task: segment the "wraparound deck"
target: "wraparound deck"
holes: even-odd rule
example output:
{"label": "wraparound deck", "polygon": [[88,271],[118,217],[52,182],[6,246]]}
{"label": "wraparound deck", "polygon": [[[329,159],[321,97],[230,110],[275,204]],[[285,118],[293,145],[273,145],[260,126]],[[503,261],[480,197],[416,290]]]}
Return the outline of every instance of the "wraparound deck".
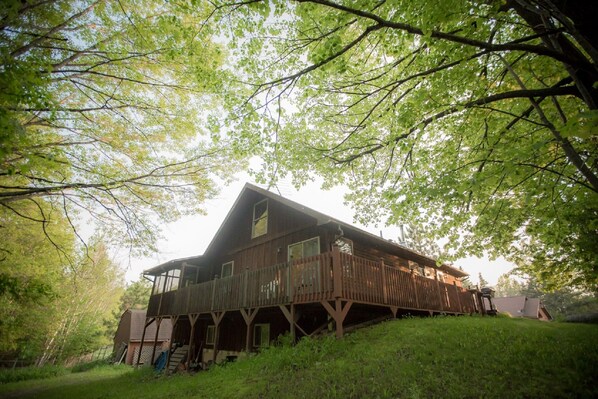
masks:
{"label": "wraparound deck", "polygon": [[460,314],[476,312],[475,296],[469,291],[455,285],[424,277],[388,265],[343,253],[337,250],[287,263],[245,272],[228,277],[182,287],[177,290],[151,296],[146,317],[172,317],[208,313],[312,303],[322,303],[325,307],[331,301],[341,301],[389,307],[394,314],[399,309]]}

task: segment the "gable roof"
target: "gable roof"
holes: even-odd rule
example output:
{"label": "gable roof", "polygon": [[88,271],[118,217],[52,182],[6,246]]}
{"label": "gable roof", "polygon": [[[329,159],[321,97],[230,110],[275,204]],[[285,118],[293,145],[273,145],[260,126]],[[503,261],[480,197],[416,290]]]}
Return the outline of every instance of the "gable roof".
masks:
{"label": "gable roof", "polygon": [[551,320],[552,318],[542,303],[539,298],[529,298],[525,296],[515,296],[513,297],[504,297],[494,298],[493,301],[498,311],[504,313],[508,313],[514,317],[524,317],[537,319],[539,318]]}
{"label": "gable roof", "polygon": [[[253,193],[273,200],[315,219],[318,225],[329,225],[341,227],[344,231],[350,231],[368,244],[385,251],[396,254],[407,259],[412,260],[420,264],[436,268],[457,277],[464,277],[469,274],[445,263],[437,267],[436,260],[392,241],[382,238],[335,218],[317,211],[291,200],[274,193],[249,183],[246,183],[205,251],[203,256],[216,251],[218,243],[222,241],[220,238],[230,226],[230,222],[233,220],[240,203]],[[146,270],[144,274],[154,274],[158,272],[169,270],[181,265],[184,262],[194,262],[201,261],[202,255],[197,257],[183,258],[169,261],[150,269]]]}
{"label": "gable roof", "polygon": [[[118,329],[125,328],[125,331],[128,331],[128,338],[129,342],[140,342],[142,337],[146,319],[146,309],[126,309],[121,318]],[[172,324],[170,319],[166,318],[161,321],[159,333],[158,334],[158,341],[165,341],[170,339],[172,328]],[[156,329],[156,323],[154,322],[147,327],[147,328],[144,340],[145,342],[154,340]],[[121,326],[122,322],[127,323],[131,323],[127,326]]]}

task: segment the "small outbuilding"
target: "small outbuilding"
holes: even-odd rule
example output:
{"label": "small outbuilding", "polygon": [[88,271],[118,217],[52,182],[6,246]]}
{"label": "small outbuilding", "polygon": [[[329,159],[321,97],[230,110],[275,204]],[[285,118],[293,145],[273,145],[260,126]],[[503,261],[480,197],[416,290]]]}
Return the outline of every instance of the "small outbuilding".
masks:
{"label": "small outbuilding", "polygon": [[[114,361],[117,363],[124,363],[130,365],[134,364],[137,360],[138,355],[146,320],[146,310],[128,309],[122,314],[114,339],[114,352],[115,356]],[[170,319],[165,319],[161,321],[159,332],[156,340],[156,323],[151,323],[147,328],[145,335],[140,363],[143,364],[149,361],[153,351],[155,356],[159,355],[162,349],[167,349],[171,335],[172,329],[172,325]],[[155,341],[156,350],[154,351],[154,343]]]}
{"label": "small outbuilding", "polygon": [[507,313],[513,317],[522,317],[547,321],[552,320],[552,317],[544,305],[539,298],[529,298],[525,296],[514,296],[510,297],[494,298],[493,301],[498,312],[503,313]]}

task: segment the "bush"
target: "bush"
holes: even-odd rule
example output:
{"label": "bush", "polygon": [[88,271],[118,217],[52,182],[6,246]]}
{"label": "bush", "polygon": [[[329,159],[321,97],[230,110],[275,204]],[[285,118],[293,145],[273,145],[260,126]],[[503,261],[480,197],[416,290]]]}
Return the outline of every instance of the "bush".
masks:
{"label": "bush", "polygon": [[0,383],[4,384],[12,382],[40,379],[48,378],[66,374],[68,370],[61,366],[48,365],[41,367],[31,366],[12,369],[0,369]]}

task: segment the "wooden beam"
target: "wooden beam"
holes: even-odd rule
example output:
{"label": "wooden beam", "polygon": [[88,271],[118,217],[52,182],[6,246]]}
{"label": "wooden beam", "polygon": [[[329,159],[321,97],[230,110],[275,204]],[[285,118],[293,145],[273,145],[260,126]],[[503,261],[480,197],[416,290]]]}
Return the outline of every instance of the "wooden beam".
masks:
{"label": "wooden beam", "polygon": [[214,339],[213,358],[212,360],[215,365],[216,362],[217,354],[218,350],[219,338],[219,326],[226,312],[227,311],[217,312],[212,311],[211,314],[215,327],[214,335],[215,333]]}
{"label": "wooden beam", "polygon": [[320,302],[330,315],[334,319],[336,328],[336,338],[342,338],[343,334],[343,323],[350,308],[353,303],[352,301],[347,301],[343,306],[341,299],[337,298],[335,301],[335,307],[333,308],[328,301],[322,301]]}
{"label": "wooden beam", "polygon": [[189,342],[189,348],[186,361],[187,365],[189,364],[192,356],[193,350],[194,341],[195,329],[195,324],[199,317],[199,314],[190,314],[188,315],[191,327],[190,337]]}
{"label": "wooden beam", "polygon": [[155,318],[148,318],[150,319],[146,319],[146,323],[145,323],[141,339],[139,351],[136,363],[136,365],[134,366],[138,367],[139,365],[140,360],[144,342],[147,327],[153,322],[155,321]]}
{"label": "wooden beam", "polygon": [[245,320],[246,326],[246,352],[250,352],[252,348],[252,342],[253,331],[252,327],[253,325],[253,321],[259,310],[259,307],[254,309],[240,309],[241,314]]}
{"label": "wooden beam", "polygon": [[284,305],[279,305],[279,307],[283,313],[290,325],[290,332],[293,344],[296,340],[296,333],[295,328],[297,327],[306,335],[304,331],[297,325],[297,316],[295,313],[295,307],[292,303],[290,306],[290,310]]}
{"label": "wooden beam", "polygon": [[389,306],[390,309],[393,316],[393,318],[397,319],[396,318],[397,312],[398,311],[398,307],[396,306]]}
{"label": "wooden beam", "polygon": [[321,325],[315,329],[312,333],[308,334],[305,334],[311,337],[315,336],[317,334],[327,327],[329,323],[327,320],[326,322]]}
{"label": "wooden beam", "polygon": [[[162,319],[163,318],[157,318],[156,321],[157,324],[156,331],[154,339],[154,344],[151,357],[150,360],[150,365],[153,365],[153,363],[155,355],[156,347],[158,336],[159,331]],[[140,352],[141,354],[141,349]]]}

